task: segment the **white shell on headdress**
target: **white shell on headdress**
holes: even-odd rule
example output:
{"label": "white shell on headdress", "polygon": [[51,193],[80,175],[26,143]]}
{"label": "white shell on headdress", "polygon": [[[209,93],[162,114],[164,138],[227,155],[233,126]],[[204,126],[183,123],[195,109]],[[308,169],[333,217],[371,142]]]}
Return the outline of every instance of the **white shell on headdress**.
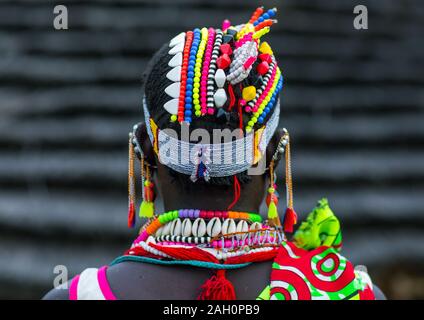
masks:
{"label": "white shell on headdress", "polygon": [[171,235],[176,236],[180,236],[181,234],[181,228],[182,222],[181,224],[181,219],[178,218],[178,219],[173,220],[171,223]]}
{"label": "white shell on headdress", "polygon": [[188,218],[187,218],[183,220],[182,225],[182,236],[187,237],[191,236],[192,230],[192,223],[190,219]]}
{"label": "white shell on headdress", "polygon": [[170,40],[169,47],[173,47],[179,43],[184,43],[186,34],[184,33],[186,32],[182,32],[176,36],[172,39]]}
{"label": "white shell on headdress", "polygon": [[184,42],[181,42],[177,44],[169,50],[168,54],[173,55],[174,55],[180,52],[183,52],[184,48]]}
{"label": "white shell on headdress", "polygon": [[181,66],[176,66],[167,73],[166,77],[170,80],[174,82],[179,82],[181,79]]}
{"label": "white shell on headdress", "polygon": [[221,231],[221,224],[222,226],[220,219],[216,217],[214,217],[208,222],[207,227],[207,233],[210,237],[214,237],[218,235]]}
{"label": "white shell on headdress", "polygon": [[172,114],[177,114],[178,112],[178,108],[179,100],[180,99],[176,98],[169,101],[164,104],[164,107],[166,111]]}
{"label": "white shell on headdress", "polygon": [[165,93],[167,93],[170,97],[175,98],[179,98],[180,92],[180,82],[175,82],[171,84],[166,88],[165,89]]}
{"label": "white shell on headdress", "polygon": [[262,229],[262,224],[259,222],[255,222],[251,224],[250,229],[251,230],[257,230]]}
{"label": "white shell on headdress", "polygon": [[227,99],[226,93],[224,89],[222,87],[215,92],[214,97],[215,106],[219,108],[223,106],[226,103]]}
{"label": "white shell on headdress", "polygon": [[234,220],[229,218],[230,219],[225,219],[222,225],[222,235],[229,234],[236,232],[236,224]]}
{"label": "white shell on headdress", "polygon": [[183,56],[182,52],[180,52],[178,53],[172,57],[172,59],[168,62],[168,66],[173,68],[179,66],[181,66],[183,61]]}
{"label": "white shell on headdress", "polygon": [[195,237],[203,237],[206,233],[206,224],[203,218],[198,218],[193,222],[192,229],[192,235]]}

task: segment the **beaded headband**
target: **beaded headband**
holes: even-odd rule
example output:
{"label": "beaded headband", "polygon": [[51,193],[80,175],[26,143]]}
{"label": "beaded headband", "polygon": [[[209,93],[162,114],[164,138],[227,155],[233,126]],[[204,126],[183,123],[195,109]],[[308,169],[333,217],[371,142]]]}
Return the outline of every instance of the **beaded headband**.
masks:
{"label": "beaded headband", "polygon": [[[262,157],[268,144],[278,125],[280,105],[278,96],[283,86],[283,77],[270,46],[267,42],[261,42],[261,38],[270,31],[270,27],[278,21],[272,19],[276,13],[276,8],[264,11],[263,7],[258,7],[247,23],[235,26],[225,19],[221,29],[205,28],[180,33],[169,42],[169,70],[165,76],[172,82],[164,91],[171,98],[162,106],[170,115],[170,121],[188,125],[197,118],[207,116],[207,120],[228,120],[232,112],[237,113],[239,120],[239,129],[246,133],[242,138],[225,143],[205,144],[196,144],[180,140],[168,134],[167,129],[161,130],[149,115],[146,99],[142,99],[147,130],[154,149],[161,163],[176,171],[190,176],[193,181],[203,178],[231,176],[244,171],[257,164]],[[249,76],[252,70],[256,70],[258,76],[253,80]],[[242,116],[246,116],[250,119],[244,125]],[[234,90],[239,90],[241,97],[237,99]]]}

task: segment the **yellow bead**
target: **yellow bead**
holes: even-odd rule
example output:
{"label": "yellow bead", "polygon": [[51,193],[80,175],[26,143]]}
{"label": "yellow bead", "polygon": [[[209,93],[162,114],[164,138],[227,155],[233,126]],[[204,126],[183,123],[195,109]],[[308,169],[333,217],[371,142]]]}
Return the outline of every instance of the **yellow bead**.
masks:
{"label": "yellow bead", "polygon": [[193,85],[194,88],[199,88],[200,87],[200,83],[196,83],[196,81]]}
{"label": "yellow bead", "polygon": [[194,87],[193,89],[193,93],[199,93],[199,88],[198,87]]}
{"label": "yellow bead", "polygon": [[267,42],[262,42],[259,48],[259,51],[264,54],[268,54],[273,55],[273,52],[270,46]]}
{"label": "yellow bead", "polygon": [[201,116],[201,111],[200,110],[196,110],[195,113],[195,114],[197,117]]}
{"label": "yellow bead", "polygon": [[177,115],[171,115],[171,122],[175,122],[177,119]]}
{"label": "yellow bead", "polygon": [[247,102],[253,100],[255,98],[256,94],[256,88],[253,86],[247,86],[249,87],[245,87],[242,92],[243,99],[247,101]]}
{"label": "yellow bead", "polygon": [[193,99],[199,99],[199,94],[198,93],[194,93],[193,95]]}

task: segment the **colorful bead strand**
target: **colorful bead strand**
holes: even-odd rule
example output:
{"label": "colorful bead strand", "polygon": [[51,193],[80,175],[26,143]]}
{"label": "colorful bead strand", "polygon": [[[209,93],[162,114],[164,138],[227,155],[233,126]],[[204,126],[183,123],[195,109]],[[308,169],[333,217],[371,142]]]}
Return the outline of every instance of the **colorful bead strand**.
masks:
{"label": "colorful bead strand", "polygon": [[[207,106],[208,91],[207,88],[209,84],[208,81],[212,54],[215,37],[215,31],[213,28],[209,28],[208,33],[208,40],[205,54],[204,59],[202,71],[201,86],[201,113],[202,115],[206,114],[209,110]],[[212,114],[213,112],[214,108],[210,108]],[[198,114],[197,109],[194,113]]]}
{"label": "colorful bead strand", "polygon": [[193,103],[193,99],[192,94],[193,96],[194,81],[195,73],[196,57],[201,38],[201,32],[197,27],[194,31],[193,41],[191,46],[187,72],[187,81],[185,95],[185,101],[184,120],[189,123],[191,122],[192,111]]}
{"label": "colorful bead strand", "polygon": [[193,32],[189,30],[186,34],[186,40],[184,49],[183,54],[183,61],[181,71],[181,82],[179,100],[178,117],[178,121],[181,122],[184,120],[184,115],[185,97],[187,81],[187,73],[189,57],[189,53],[190,49],[193,39]]}
{"label": "colorful bead strand", "polygon": [[[214,79],[217,68],[217,59],[218,59],[223,38],[223,33],[221,30],[217,30],[215,39],[215,43],[212,50],[211,59],[209,67],[207,85],[207,107],[208,113],[214,111],[214,97],[215,81]],[[202,112],[196,113],[197,117],[198,116],[202,115]]]}
{"label": "colorful bead strand", "polygon": [[[195,113],[201,110],[200,99],[200,92],[206,90],[206,83],[204,87],[200,82],[202,75],[202,63],[205,52],[206,45],[208,41],[208,28],[202,28],[201,33],[201,39],[198,48],[195,61],[194,73],[193,84],[193,94],[192,99],[195,111]],[[190,121],[191,119],[191,113],[190,115]]]}
{"label": "colorful bead strand", "polygon": [[280,73],[278,83],[276,82],[274,83],[277,83],[276,87],[273,91],[272,97],[266,106],[263,112],[258,118],[258,123],[261,124],[262,124],[268,114],[271,110],[271,109],[275,104],[278,99],[278,96],[283,86],[283,77]]}

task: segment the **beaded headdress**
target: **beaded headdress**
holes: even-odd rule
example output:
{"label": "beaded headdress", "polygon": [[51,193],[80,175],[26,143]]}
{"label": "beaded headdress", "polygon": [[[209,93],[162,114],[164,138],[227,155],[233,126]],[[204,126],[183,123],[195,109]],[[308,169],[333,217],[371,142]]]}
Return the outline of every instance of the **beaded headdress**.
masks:
{"label": "beaded headdress", "polygon": [[[174,122],[178,121],[181,125],[189,125],[198,119],[207,116],[208,121],[221,121],[229,118],[231,112],[238,114],[239,128],[243,134],[242,138],[230,142],[213,144],[197,143],[190,143],[171,136],[159,128],[149,113],[146,99],[142,100],[148,134],[160,162],[180,173],[190,175],[193,181],[203,178],[231,176],[244,171],[258,163],[278,125],[280,106],[278,96],[283,86],[283,77],[270,46],[261,39],[276,21],[272,19],[276,13],[276,8],[265,11],[261,6],[254,13],[248,23],[234,26],[227,20],[222,24],[222,29],[204,28],[180,33],[169,42],[169,69],[166,76],[172,83],[164,89],[169,99],[162,107],[170,114],[170,121]],[[252,80],[248,77],[254,68],[259,76]],[[240,91],[241,99],[236,99],[235,90]]]}

